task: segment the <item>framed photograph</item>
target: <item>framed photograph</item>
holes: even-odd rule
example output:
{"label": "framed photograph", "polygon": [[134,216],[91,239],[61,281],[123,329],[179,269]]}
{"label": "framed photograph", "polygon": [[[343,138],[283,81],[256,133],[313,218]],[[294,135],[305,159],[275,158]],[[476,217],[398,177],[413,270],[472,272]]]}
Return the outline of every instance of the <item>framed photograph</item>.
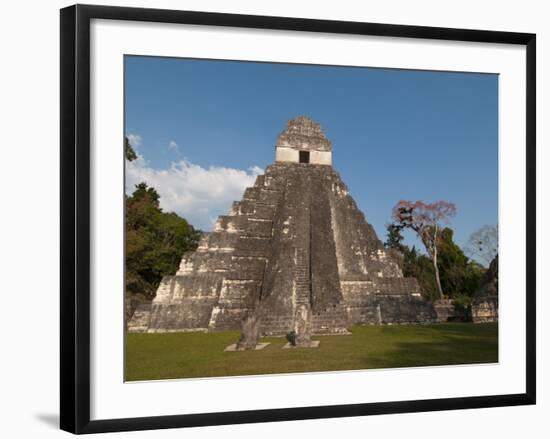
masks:
{"label": "framed photograph", "polygon": [[535,404],[535,86],[535,34],[182,11],[78,5],[61,10],[61,426],[73,434]]}

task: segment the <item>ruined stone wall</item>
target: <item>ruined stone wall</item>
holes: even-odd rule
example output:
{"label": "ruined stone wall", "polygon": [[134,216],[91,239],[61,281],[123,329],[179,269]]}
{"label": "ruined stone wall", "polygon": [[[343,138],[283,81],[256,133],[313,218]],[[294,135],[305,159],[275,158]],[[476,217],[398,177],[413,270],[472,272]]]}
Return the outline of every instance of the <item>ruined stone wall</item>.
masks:
{"label": "ruined stone wall", "polygon": [[498,296],[486,296],[486,297],[474,299],[472,306],[472,318],[474,323],[479,323],[498,322],[499,315],[498,306]]}
{"label": "ruined stone wall", "polygon": [[422,298],[417,280],[413,278],[383,278],[359,281],[341,281],[344,301],[350,320],[357,324],[381,324],[430,323],[438,321],[433,305]]}
{"label": "ruined stone wall", "polygon": [[151,312],[151,302],[143,302],[138,304],[137,304],[127,325],[127,329],[133,332],[147,332],[149,328],[150,324]]}
{"label": "ruined stone wall", "polygon": [[475,293],[472,305],[472,318],[475,323],[497,322],[499,317],[498,304],[498,281],[499,277],[498,260],[498,254],[490,264],[488,269],[482,278],[479,288]]}

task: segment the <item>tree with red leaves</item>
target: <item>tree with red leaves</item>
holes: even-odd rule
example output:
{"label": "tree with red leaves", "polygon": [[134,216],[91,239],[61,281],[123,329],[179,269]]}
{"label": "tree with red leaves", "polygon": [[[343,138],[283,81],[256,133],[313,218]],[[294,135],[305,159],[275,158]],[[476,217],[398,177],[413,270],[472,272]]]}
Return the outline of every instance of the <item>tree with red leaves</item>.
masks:
{"label": "tree with red leaves", "polygon": [[456,214],[456,206],[452,203],[444,201],[439,201],[432,203],[427,203],[420,201],[413,202],[406,200],[400,200],[394,207],[392,211],[392,218],[396,227],[400,229],[408,228],[416,232],[424,246],[431,260],[434,267],[436,282],[439,293],[441,299],[443,299],[443,294],[437,262],[438,253],[437,248],[438,237],[443,223],[448,223],[451,217]]}

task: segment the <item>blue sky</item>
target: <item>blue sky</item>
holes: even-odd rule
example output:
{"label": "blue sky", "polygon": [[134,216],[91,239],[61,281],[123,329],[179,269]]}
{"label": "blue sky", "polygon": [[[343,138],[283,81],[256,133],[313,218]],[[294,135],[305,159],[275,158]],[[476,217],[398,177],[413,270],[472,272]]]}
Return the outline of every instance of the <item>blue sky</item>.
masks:
{"label": "blue sky", "polygon": [[227,212],[233,200],[240,200],[244,187],[252,185],[255,177],[273,161],[275,141],[289,118],[304,114],[319,122],[333,145],[333,165],[349,188],[352,195],[383,241],[393,205],[401,199],[432,201],[447,200],[456,204],[458,212],[451,224],[457,242],[464,246],[470,234],[486,224],[497,224],[498,210],[498,75],[483,74],[415,71],[385,69],[201,60],[127,56],[125,62],[125,129],[141,158],[127,166],[127,192],[140,180],[145,180],[160,192],[162,208],[175,211],[203,230],[209,230],[216,217]]}

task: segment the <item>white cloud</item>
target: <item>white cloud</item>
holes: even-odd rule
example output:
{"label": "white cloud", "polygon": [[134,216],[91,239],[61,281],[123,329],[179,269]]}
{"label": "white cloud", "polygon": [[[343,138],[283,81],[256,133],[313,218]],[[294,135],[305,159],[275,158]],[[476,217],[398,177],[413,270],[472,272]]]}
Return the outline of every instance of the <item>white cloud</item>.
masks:
{"label": "white cloud", "polygon": [[169,148],[170,149],[175,152],[179,155],[180,153],[179,147],[177,143],[176,142],[172,140],[173,141],[170,141],[168,146]]}
{"label": "white cloud", "polygon": [[126,162],[126,192],[131,195],[136,184],[143,182],[156,189],[161,196],[160,203],[162,209],[168,212],[172,211],[185,218],[196,227],[205,230],[211,230],[218,216],[228,213],[233,201],[241,200],[245,188],[253,185],[257,176],[263,173],[263,169],[257,166],[252,167],[247,171],[238,169],[212,166],[206,169],[185,159],[172,163],[170,168],[161,170],[151,168],[139,154],[137,160],[130,162]]}
{"label": "white cloud", "polygon": [[134,149],[139,147],[142,143],[142,139],[140,135],[138,134],[129,133],[127,136],[128,140],[130,144]]}

